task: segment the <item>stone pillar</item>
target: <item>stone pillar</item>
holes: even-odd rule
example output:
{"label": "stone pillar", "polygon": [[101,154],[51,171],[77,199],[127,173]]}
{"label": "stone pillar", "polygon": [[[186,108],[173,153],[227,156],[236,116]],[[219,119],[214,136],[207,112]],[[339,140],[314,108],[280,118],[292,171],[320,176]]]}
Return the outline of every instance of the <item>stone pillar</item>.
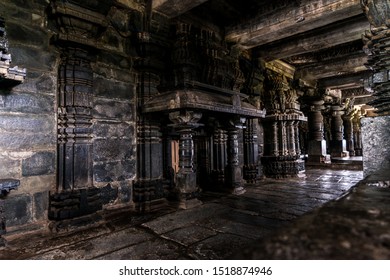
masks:
{"label": "stone pillar", "polygon": [[324,129],[323,118],[321,110],[324,109],[324,100],[316,100],[311,102],[310,110],[308,113],[308,127],[309,131],[308,152],[308,164],[315,164],[330,163],[330,157],[327,153],[326,148],[326,142],[324,138]]}
{"label": "stone pillar", "polygon": [[58,114],[57,125],[58,133],[57,152],[58,156],[57,167],[57,191],[50,194],[48,218],[58,220],[77,217],[93,213],[101,209],[103,202],[99,194],[101,190],[93,187],[93,134],[92,119],[93,97],[93,79],[94,75],[92,64],[96,58],[95,54],[99,44],[100,35],[107,27],[106,15],[110,6],[103,4],[99,12],[95,11],[88,1],[77,5],[64,1],[51,0],[48,8],[51,14],[50,19],[56,22],[57,26],[56,34],[51,38],[51,42],[55,45],[61,54],[61,58],[58,68],[58,96],[57,105]]}
{"label": "stone pillar", "polygon": [[255,183],[258,178],[258,154],[259,154],[257,134],[255,123],[258,119],[249,119],[246,123],[246,127],[244,130],[244,179],[249,183]]}
{"label": "stone pillar", "polygon": [[345,114],[343,117],[344,122],[344,126],[346,145],[346,149],[348,152],[350,157],[351,156],[355,156],[354,144],[353,133],[353,125],[352,121],[353,119],[353,114],[349,113],[351,114]]}
{"label": "stone pillar", "polygon": [[64,48],[59,70],[59,88],[58,111],[58,184],[60,190],[70,190],[84,188],[89,188],[93,186],[92,159],[93,144],[92,143],[92,117],[91,112],[92,108],[93,74],[91,66],[91,59],[87,50],[76,48]]}
{"label": "stone pillar", "polygon": [[179,208],[186,209],[194,207],[202,203],[197,198],[199,192],[196,179],[196,174],[194,170],[194,144],[193,139],[194,129],[201,125],[197,123],[203,114],[191,111],[180,112],[176,111],[170,113],[169,116],[170,120],[174,123],[173,126],[180,136],[179,143],[179,170],[176,177],[176,190],[179,196]]}
{"label": "stone pillar", "polygon": [[242,172],[241,168],[239,164],[239,146],[238,135],[243,127],[244,121],[245,123],[245,118],[236,118],[238,119],[231,120],[228,125],[227,132],[228,130],[228,164],[226,168],[225,176],[226,178],[225,182],[227,187],[232,193],[237,195],[241,194],[245,192],[243,185],[243,179]]}
{"label": "stone pillar", "polygon": [[164,183],[164,175],[169,176],[169,180],[173,180],[170,175],[169,169],[164,172],[163,165],[163,146],[160,120],[156,116],[143,114],[143,104],[159,93],[157,88],[160,84],[160,76],[162,69],[161,54],[164,50],[156,44],[156,35],[148,30],[144,31],[137,33],[135,44],[136,49],[139,56],[134,65],[139,75],[137,90],[137,110],[138,114],[137,123],[137,178],[133,187],[134,191],[133,200],[138,211],[151,210],[164,204],[169,192],[166,188],[170,185]]}
{"label": "stone pillar", "polygon": [[344,157],[348,156],[348,153],[346,149],[346,142],[344,138],[344,129],[342,115],[344,114],[344,110],[342,106],[336,105],[335,105],[331,107],[332,112],[331,127],[332,141],[331,139],[330,148],[331,156],[334,157]]}
{"label": "stone pillar", "polygon": [[363,155],[362,148],[363,150],[362,143],[361,125],[360,120],[361,122],[361,114],[360,110],[354,113],[352,121],[353,127],[353,138],[354,144],[355,156],[361,156]]}
{"label": "stone pillar", "polygon": [[213,183],[219,186],[223,186],[225,181],[225,168],[227,164],[227,132],[220,128],[219,128],[214,131],[213,142],[213,167],[212,171]]}

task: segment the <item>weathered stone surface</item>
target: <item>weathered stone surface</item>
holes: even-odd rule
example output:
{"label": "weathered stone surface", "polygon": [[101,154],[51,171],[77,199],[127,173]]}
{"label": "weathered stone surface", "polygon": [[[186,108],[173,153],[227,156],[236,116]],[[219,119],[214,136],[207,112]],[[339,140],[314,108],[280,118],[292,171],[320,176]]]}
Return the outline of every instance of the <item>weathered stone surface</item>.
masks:
{"label": "weathered stone surface", "polygon": [[0,145],[3,149],[7,150],[30,149],[33,147],[43,147],[47,148],[48,146],[55,145],[56,141],[56,135],[53,135],[53,133],[41,134],[31,134],[33,133],[27,134],[28,133],[23,134],[1,133],[0,136]]}
{"label": "weathered stone surface", "polygon": [[128,83],[121,82],[114,80],[106,79],[102,77],[96,77],[94,80],[94,92],[96,95],[105,97],[110,98],[116,98],[121,99],[132,100],[135,96],[135,91],[134,93],[135,88],[131,86],[130,87]]}
{"label": "weathered stone surface", "polygon": [[[21,46],[13,45],[10,49],[10,51],[13,55],[13,63],[21,67],[29,69],[35,69],[50,70],[54,69],[57,60],[57,56],[53,53],[43,52],[42,49],[28,47],[20,45]],[[32,57],[35,59],[30,59]]]}
{"label": "weathered stone surface", "polygon": [[390,116],[379,116],[377,117],[367,117],[361,119],[363,146],[363,165],[364,175],[367,176],[372,174],[378,170],[390,170],[390,143],[388,140],[390,136],[390,125],[389,127],[390,120]]}
{"label": "weathered stone surface", "polygon": [[54,113],[54,97],[49,95],[40,94],[20,93],[11,93],[13,94],[0,95],[0,111],[7,112],[18,112],[22,113],[43,114]]}
{"label": "weathered stone surface", "polygon": [[110,203],[117,199],[118,195],[118,188],[113,187],[109,184],[105,187],[100,188],[100,194],[101,200],[103,205],[106,204]]}
{"label": "weathered stone surface", "polygon": [[120,102],[112,100],[99,98],[97,97],[94,102],[93,111],[93,116],[97,118],[104,118],[120,120],[133,120],[134,116],[135,109],[133,104],[126,102]]}
{"label": "weathered stone surface", "polygon": [[48,191],[43,191],[45,192],[39,192],[34,194],[33,197],[34,202],[33,211],[33,218],[36,220],[44,220],[47,218],[47,214],[48,206],[49,198],[48,200],[49,195]]}
{"label": "weathered stone surface", "polygon": [[6,155],[0,155],[1,168],[0,169],[0,178],[6,178],[19,177],[20,175],[20,160],[16,159],[13,159]]}
{"label": "weathered stone surface", "polygon": [[7,26],[7,30],[9,39],[13,42],[13,46],[17,44],[17,42],[22,42],[24,43],[27,39],[29,43],[29,45],[34,45],[39,47],[46,46],[48,45],[48,41],[49,37],[46,32],[43,31],[39,29],[35,26],[33,27],[25,25],[15,24],[9,23]]}
{"label": "weathered stone surface", "polygon": [[134,158],[135,154],[135,146],[132,139],[119,139],[99,139],[95,140],[93,145],[94,151],[94,161],[112,161],[119,160],[124,161],[129,160]]}
{"label": "weathered stone surface", "polygon": [[27,223],[31,222],[32,218],[32,197],[27,194],[21,194],[23,195],[8,196],[6,200],[4,201],[5,205],[5,215],[6,219],[7,227],[27,224]]}
{"label": "weathered stone surface", "polygon": [[55,163],[55,154],[54,152],[50,152],[46,151],[48,152],[38,152],[31,156],[32,157],[27,158],[22,161],[22,175],[25,176],[30,176],[45,175],[54,173]]}
{"label": "weathered stone surface", "polygon": [[0,121],[0,131],[5,133],[9,132],[30,133],[37,133],[42,132],[44,133],[50,131],[54,131],[54,121],[49,118],[49,116],[40,115],[19,115],[1,114]]}
{"label": "weathered stone surface", "polygon": [[104,138],[108,136],[121,138],[122,137],[130,137],[135,134],[134,124],[130,123],[122,122],[119,123],[114,121],[110,121],[106,120],[108,121],[98,121],[93,125],[93,129],[95,136],[99,138],[100,137]]}
{"label": "weathered stone surface", "polygon": [[132,197],[132,185],[131,181],[121,181],[118,190],[118,196],[119,200],[123,203],[127,203],[131,201]]}
{"label": "weathered stone surface", "polygon": [[124,161],[108,162],[98,163],[94,165],[94,178],[96,182],[106,182],[121,181],[133,178],[135,174],[136,170],[135,161],[133,160]]}

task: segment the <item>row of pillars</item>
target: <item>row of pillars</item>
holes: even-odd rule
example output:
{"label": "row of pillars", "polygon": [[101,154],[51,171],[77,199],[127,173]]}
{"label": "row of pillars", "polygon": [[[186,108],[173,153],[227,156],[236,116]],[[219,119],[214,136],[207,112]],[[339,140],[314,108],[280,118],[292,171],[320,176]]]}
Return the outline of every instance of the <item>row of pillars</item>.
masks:
{"label": "row of pillars", "polygon": [[[200,112],[188,111],[181,112],[178,111],[170,113],[169,118],[173,122],[172,126],[180,136],[179,141],[179,169],[176,175],[176,187],[179,197],[179,207],[185,209],[193,207],[201,203],[196,197],[198,190],[198,185],[196,179],[196,173],[194,167],[194,142],[193,137],[195,133],[195,129],[203,125],[198,122],[202,116]],[[218,143],[222,145],[217,146],[216,153],[221,156],[215,158],[215,168],[223,169],[223,173],[226,189],[233,194],[241,194],[245,192],[243,185],[243,180],[242,171],[239,165],[239,147],[238,136],[246,119],[244,117],[228,121],[227,136],[219,130],[221,138]],[[224,156],[227,161],[227,167],[223,166]],[[223,149],[223,143],[227,144],[226,150]]]}
{"label": "row of pillars", "polygon": [[330,156],[327,152],[327,143],[324,137],[324,118],[322,112],[325,109],[323,100],[316,100],[311,102],[310,112],[308,114],[308,127],[309,131],[308,154],[308,163],[330,163],[330,157],[337,157],[358,156],[362,156],[362,143],[360,131],[360,125],[359,121],[360,115],[355,112],[346,114],[345,109],[339,105],[335,105],[331,107],[331,123],[329,147]]}

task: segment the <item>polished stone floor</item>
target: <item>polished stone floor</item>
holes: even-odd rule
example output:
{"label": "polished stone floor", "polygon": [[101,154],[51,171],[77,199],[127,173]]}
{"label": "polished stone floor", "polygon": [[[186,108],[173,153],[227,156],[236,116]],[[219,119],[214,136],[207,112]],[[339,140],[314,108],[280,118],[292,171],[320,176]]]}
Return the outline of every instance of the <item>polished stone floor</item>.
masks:
{"label": "polished stone floor", "polygon": [[239,196],[210,192],[203,192],[201,197],[202,205],[191,209],[177,210],[168,205],[156,212],[141,214],[123,211],[110,211],[102,213],[102,220],[93,227],[56,233],[43,233],[15,238],[7,238],[7,246],[0,249],[0,259],[168,259],[219,259],[272,257],[268,255],[256,255],[257,250],[262,250],[253,245],[263,242],[294,225],[298,220],[332,200],[339,199],[347,194],[363,177],[362,171],[348,170],[331,170],[307,169],[305,177],[278,180],[274,179],[264,179],[255,184],[246,185],[247,192]]}

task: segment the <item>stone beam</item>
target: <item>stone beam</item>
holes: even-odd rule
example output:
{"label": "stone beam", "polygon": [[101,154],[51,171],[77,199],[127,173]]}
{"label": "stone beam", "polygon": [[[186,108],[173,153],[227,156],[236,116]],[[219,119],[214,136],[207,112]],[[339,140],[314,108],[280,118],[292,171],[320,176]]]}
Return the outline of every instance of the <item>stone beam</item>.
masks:
{"label": "stone beam", "polygon": [[226,40],[241,44],[245,48],[251,48],[262,45],[314,29],[322,27],[363,13],[360,4],[360,0],[303,0],[298,2],[300,6],[287,6],[266,15],[262,13],[240,24],[228,27],[226,34]]}
{"label": "stone beam", "polygon": [[363,53],[360,54],[347,56],[348,57],[326,61],[320,62],[312,66],[303,67],[298,69],[295,74],[297,78],[307,79],[312,80],[316,80],[343,75],[358,73],[364,71],[368,71],[365,65],[367,62],[367,56]]}
{"label": "stone beam", "polygon": [[364,80],[368,78],[370,76],[371,72],[367,70],[368,71],[364,71],[348,75],[339,76],[341,75],[339,75],[318,80],[318,86],[322,88],[330,88],[332,89],[337,88],[341,89],[342,88],[355,88],[361,86],[364,82]]}
{"label": "stone beam", "polygon": [[276,59],[282,59],[287,57],[299,55],[311,52],[315,52],[319,50],[354,41],[361,39],[366,29],[369,29],[369,23],[366,17],[362,15],[362,16],[355,17],[349,20],[336,23],[319,30],[317,28],[315,31],[296,36],[287,40],[283,40],[278,42],[265,45],[256,50],[256,55],[260,57],[266,61],[270,61]]}
{"label": "stone beam", "polygon": [[152,2],[152,9],[165,15],[170,18],[173,18],[185,13],[186,12],[194,8],[199,5],[204,3],[208,1],[209,0],[151,0]]}

